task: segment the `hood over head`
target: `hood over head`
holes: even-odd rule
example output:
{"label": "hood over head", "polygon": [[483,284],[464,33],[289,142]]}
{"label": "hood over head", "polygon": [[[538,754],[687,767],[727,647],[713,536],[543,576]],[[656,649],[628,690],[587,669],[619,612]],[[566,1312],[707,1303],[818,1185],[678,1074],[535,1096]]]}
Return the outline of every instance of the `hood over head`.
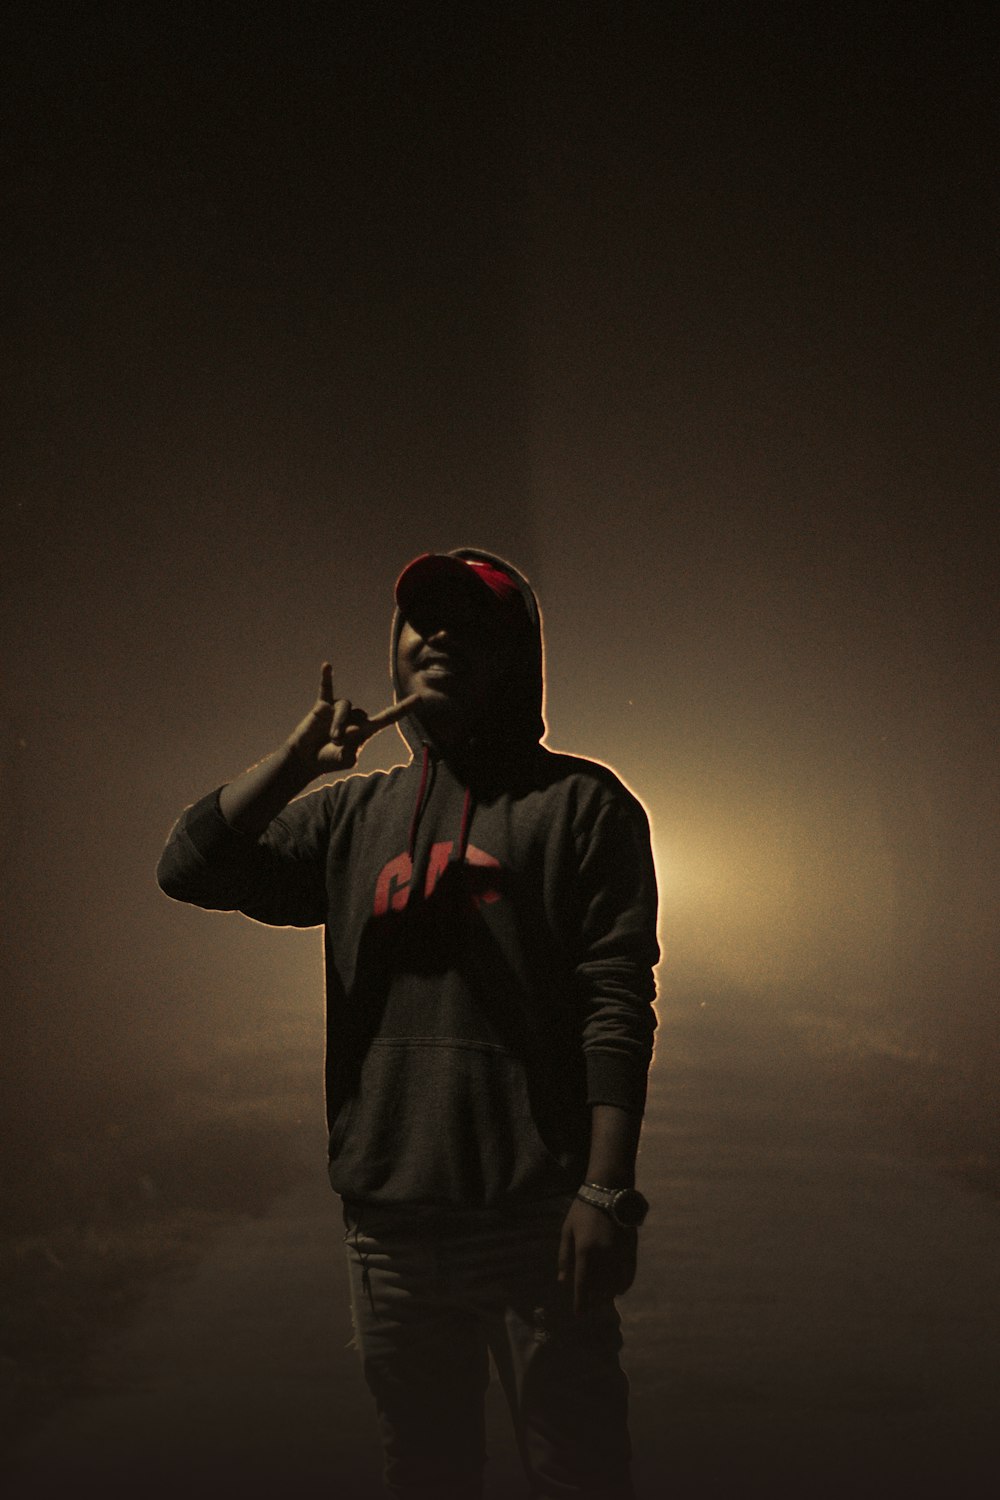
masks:
{"label": "hood over head", "polygon": [[[503,689],[472,728],[461,759],[476,762],[495,761],[498,756],[520,755],[536,747],[546,728],[542,714],[543,686],[543,660],[540,611],[534,592],[525,577],[508,562],[494,554],[476,549],[462,548],[443,554],[427,554],[408,564],[396,585],[397,606],[391,626],[390,669],[395,697],[398,702],[397,647],[407,604],[418,589],[431,588],[437,580],[460,576],[464,568],[478,586],[488,590],[495,606],[508,616],[512,648],[511,664]],[[397,726],[412,753],[432,741],[417,717],[410,713]]]}

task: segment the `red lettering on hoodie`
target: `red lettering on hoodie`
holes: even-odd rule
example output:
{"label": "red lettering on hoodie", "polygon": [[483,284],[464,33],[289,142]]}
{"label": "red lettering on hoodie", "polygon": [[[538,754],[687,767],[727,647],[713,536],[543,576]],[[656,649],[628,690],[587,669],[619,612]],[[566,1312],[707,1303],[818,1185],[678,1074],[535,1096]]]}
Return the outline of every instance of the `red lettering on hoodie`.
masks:
{"label": "red lettering on hoodie", "polygon": [[491,883],[486,872],[491,869],[500,870],[500,861],[471,844],[467,848],[467,863],[478,868],[473,887],[473,895],[476,903],[492,903],[500,899],[500,891],[497,886]]}
{"label": "red lettering on hoodie", "polygon": [[[409,900],[413,871],[412,861],[405,851],[388,862],[378,876],[375,893],[374,912],[375,916],[385,916],[390,909],[397,912],[404,910]],[[471,844],[467,847],[465,865],[475,867],[476,875],[472,896],[476,904],[491,903],[499,899],[501,893],[486,872],[500,869],[500,861]],[[447,867],[454,846],[453,841],[436,842],[431,848],[426,873],[424,896],[429,899]]]}
{"label": "red lettering on hoodie", "polygon": [[425,898],[429,898],[441,876],[447,867],[453,847],[453,841],[435,843],[432,847],[429,858],[424,890]]}
{"label": "red lettering on hoodie", "polygon": [[374,909],[377,916],[385,916],[390,908],[395,911],[402,911],[407,904],[412,874],[412,862],[409,855],[404,852],[386,864],[379,876],[376,886]]}

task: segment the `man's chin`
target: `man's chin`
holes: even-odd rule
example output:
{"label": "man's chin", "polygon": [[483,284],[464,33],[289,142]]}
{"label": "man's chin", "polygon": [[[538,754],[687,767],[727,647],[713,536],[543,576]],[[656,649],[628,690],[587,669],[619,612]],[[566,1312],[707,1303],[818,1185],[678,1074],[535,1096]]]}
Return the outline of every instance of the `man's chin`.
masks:
{"label": "man's chin", "polygon": [[432,686],[428,684],[426,688],[422,687],[420,701],[417,714],[421,722],[431,735],[447,742],[462,737],[469,729],[469,715],[459,699],[439,685]]}
{"label": "man's chin", "polygon": [[441,677],[439,678],[423,678],[419,688],[421,705],[429,707],[435,712],[459,712],[459,698],[455,690],[454,679]]}

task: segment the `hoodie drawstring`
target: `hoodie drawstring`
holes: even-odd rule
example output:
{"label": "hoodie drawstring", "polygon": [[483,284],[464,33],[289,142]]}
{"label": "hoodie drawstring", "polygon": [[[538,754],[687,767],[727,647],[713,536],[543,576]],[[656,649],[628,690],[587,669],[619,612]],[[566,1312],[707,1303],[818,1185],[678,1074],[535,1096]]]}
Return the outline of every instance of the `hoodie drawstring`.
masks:
{"label": "hoodie drawstring", "polygon": [[[430,749],[425,743],[422,752],[422,761],[419,787],[409,829],[408,844],[408,852],[411,862],[414,858],[418,828],[428,794],[428,785],[430,778]],[[474,799],[470,788],[466,786],[464,790],[462,810],[457,847],[452,857],[454,863],[464,864],[468,849],[470,829],[474,808]]]}
{"label": "hoodie drawstring", "polygon": [[419,820],[422,810],[428,780],[430,752],[426,742],[423,747],[421,776],[418,794],[410,825],[408,843],[408,853],[412,862],[415,849],[417,831]]}
{"label": "hoodie drawstring", "polygon": [[470,788],[466,786],[464,794],[462,814],[457,852],[455,858],[458,864],[464,863],[468,846],[469,834],[472,812],[472,796]]}

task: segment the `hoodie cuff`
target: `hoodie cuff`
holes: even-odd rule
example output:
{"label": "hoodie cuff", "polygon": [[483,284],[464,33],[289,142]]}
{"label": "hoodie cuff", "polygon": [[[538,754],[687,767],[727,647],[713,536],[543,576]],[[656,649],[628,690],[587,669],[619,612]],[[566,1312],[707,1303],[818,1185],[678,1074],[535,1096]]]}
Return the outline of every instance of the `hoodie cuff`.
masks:
{"label": "hoodie cuff", "polygon": [[645,1106],[648,1070],[646,1066],[638,1066],[635,1059],[619,1052],[588,1049],[585,1054],[588,1105],[609,1104],[642,1115]]}

